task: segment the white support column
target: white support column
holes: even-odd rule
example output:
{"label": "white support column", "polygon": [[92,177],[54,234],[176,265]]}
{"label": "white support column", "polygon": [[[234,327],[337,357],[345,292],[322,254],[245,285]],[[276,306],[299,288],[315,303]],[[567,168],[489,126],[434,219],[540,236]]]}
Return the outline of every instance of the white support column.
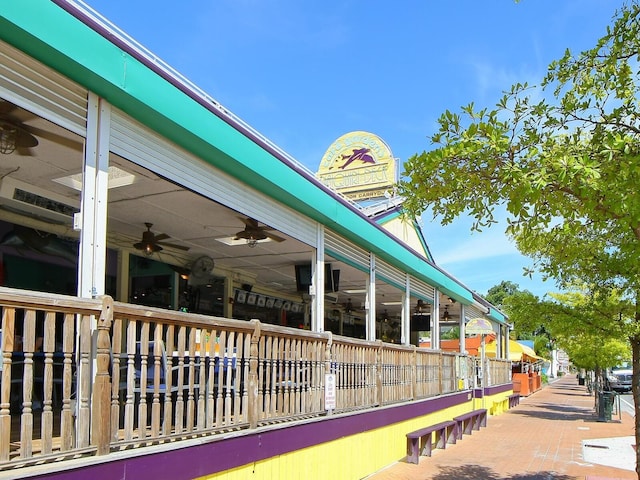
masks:
{"label": "white support column", "polygon": [[[80,238],[78,268],[78,296],[84,298],[92,298],[105,293],[106,241],[109,149],[110,121],[110,105],[96,95],[90,92],[88,97],[87,128],[84,159],[80,214],[74,220],[74,228],[80,229]],[[85,375],[84,369],[92,370],[90,374],[94,378],[96,371],[95,338],[92,347],[91,362],[87,365],[78,361],[78,379]],[[77,398],[91,398],[91,387],[92,381],[88,388],[89,392],[85,391],[84,382],[77,382]],[[92,336],[97,332],[97,320],[94,316],[91,320]],[[79,345],[80,326],[78,322],[76,344]],[[76,416],[77,416],[82,402],[76,402]],[[76,442],[80,441],[81,433],[79,429],[76,434]]]}
{"label": "white support column", "polygon": [[401,320],[401,344],[406,345],[410,345],[410,328],[411,316],[410,293],[410,277],[407,273],[405,283],[405,291],[403,295],[402,301]]}
{"label": "white support column", "polygon": [[376,303],[375,288],[375,255],[370,253],[370,266],[368,287],[367,290],[365,307],[366,311],[366,339],[372,341],[376,340],[376,311],[375,307]]}
{"label": "white support column", "polygon": [[466,326],[465,319],[466,314],[465,309],[465,305],[461,303],[461,312],[459,324],[460,337],[459,342],[460,353],[464,354],[466,350],[466,345],[465,324]]}
{"label": "white support column", "polygon": [[439,293],[439,289],[434,289],[434,302],[433,313],[431,319],[431,332],[430,349],[440,349],[440,338],[439,331],[440,327],[439,322],[440,314]]}
{"label": "white support column", "polygon": [[80,240],[78,274],[78,296],[85,298],[91,298],[105,293],[107,203],[108,187],[109,145],[110,115],[110,106],[106,101],[101,99],[94,94],[89,93],[88,102],[87,133],[84,162],[81,201]]}
{"label": "white support column", "polygon": [[310,289],[312,313],[311,316],[311,329],[315,332],[323,332],[325,327],[324,323],[325,313],[324,315],[325,281],[325,269],[324,265],[325,261],[324,242],[324,226],[318,223],[317,234],[317,245],[315,257],[315,261],[313,264],[312,285]]}

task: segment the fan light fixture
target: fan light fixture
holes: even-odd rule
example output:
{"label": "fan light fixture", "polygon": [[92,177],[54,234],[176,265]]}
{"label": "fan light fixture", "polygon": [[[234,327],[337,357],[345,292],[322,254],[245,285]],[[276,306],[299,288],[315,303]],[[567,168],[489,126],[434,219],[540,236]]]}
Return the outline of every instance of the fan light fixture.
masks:
{"label": "fan light fixture", "polygon": [[0,153],[5,154],[10,154],[14,152],[16,148],[16,143],[18,131],[17,127],[8,122],[0,121]]}
{"label": "fan light fixture", "polygon": [[347,304],[345,306],[345,313],[349,314],[350,313],[353,311],[353,305],[351,301],[351,298],[348,298]]}
{"label": "fan light fixture", "polygon": [[143,251],[145,255],[149,256],[164,249],[158,244],[157,245],[155,235],[151,231],[152,223],[145,223],[146,228],[147,226],[147,231],[143,232],[142,240],[138,242],[133,245],[136,249]]}
{"label": "fan light fixture", "polygon": [[426,312],[427,310],[427,306],[422,299],[418,299],[417,302],[415,309],[415,313],[418,314],[422,314]]}
{"label": "fan light fixture", "polygon": [[442,319],[445,320],[445,321],[450,319],[450,313],[448,311],[448,306],[445,306],[444,311],[442,315]]}

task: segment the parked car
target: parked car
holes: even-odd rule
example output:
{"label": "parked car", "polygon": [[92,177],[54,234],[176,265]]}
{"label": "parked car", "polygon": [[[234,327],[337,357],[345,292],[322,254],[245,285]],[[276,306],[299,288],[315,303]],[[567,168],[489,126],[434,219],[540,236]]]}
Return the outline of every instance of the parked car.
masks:
{"label": "parked car", "polygon": [[608,376],[609,385],[612,390],[622,392],[630,391],[632,387],[632,378],[633,374],[632,369],[626,367],[622,368],[616,368],[612,369]]}

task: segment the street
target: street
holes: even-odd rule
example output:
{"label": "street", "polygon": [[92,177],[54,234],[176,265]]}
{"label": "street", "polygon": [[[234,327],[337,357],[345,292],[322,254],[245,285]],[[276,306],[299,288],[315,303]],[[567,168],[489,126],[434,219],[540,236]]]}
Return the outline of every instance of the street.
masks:
{"label": "street", "polygon": [[634,417],[634,411],[633,396],[629,393],[619,394],[620,408],[623,412],[627,412]]}

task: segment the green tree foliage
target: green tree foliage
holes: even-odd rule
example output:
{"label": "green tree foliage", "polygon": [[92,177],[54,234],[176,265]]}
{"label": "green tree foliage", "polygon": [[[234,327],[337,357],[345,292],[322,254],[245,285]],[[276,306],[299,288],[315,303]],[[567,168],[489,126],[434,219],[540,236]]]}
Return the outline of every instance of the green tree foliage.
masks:
{"label": "green tree foliage", "polygon": [[[584,287],[576,288],[564,293],[552,293],[543,301],[530,294],[517,294],[506,298],[506,308],[510,313],[510,318],[519,329],[536,332],[536,352],[544,356],[544,348],[549,349],[552,345],[566,352],[576,367],[593,370],[615,366],[622,360],[630,357],[629,343],[626,339],[626,324],[633,322],[633,318],[625,317],[624,308],[625,302],[615,291],[606,295],[599,291],[595,292]],[[539,346],[538,341],[544,343]]]}
{"label": "green tree foliage", "polygon": [[[406,198],[405,207],[410,215],[418,216],[428,207],[445,225],[463,213],[475,219],[474,228],[480,229],[495,223],[494,212],[497,206],[505,207],[509,215],[507,232],[521,251],[533,259],[534,267],[563,286],[578,282],[604,292],[614,290],[633,305],[632,321],[624,322],[625,314],[607,325],[628,338],[632,346],[634,377],[632,390],[636,407],[636,441],[640,443],[640,316],[638,309],[640,286],[640,201],[638,193],[640,181],[640,6],[636,0],[623,6],[592,49],[576,54],[567,50],[564,56],[550,65],[546,76],[536,89],[524,83],[514,85],[493,108],[477,108],[472,102],[459,113],[447,111],[439,118],[439,131],[431,137],[436,148],[411,157],[405,164],[404,180],[399,183],[399,191]],[[594,335],[603,330],[593,323]]]}
{"label": "green tree foliage", "polygon": [[501,281],[500,284],[494,286],[490,288],[484,298],[493,305],[501,309],[502,311],[504,299],[509,296],[514,294],[519,291],[519,285],[511,281]]}

